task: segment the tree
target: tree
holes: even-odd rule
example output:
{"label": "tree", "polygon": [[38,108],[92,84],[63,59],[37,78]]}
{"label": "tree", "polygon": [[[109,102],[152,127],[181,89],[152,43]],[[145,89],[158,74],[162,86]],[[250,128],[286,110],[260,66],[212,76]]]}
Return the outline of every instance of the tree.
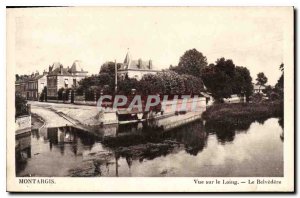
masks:
{"label": "tree", "polygon": [[[109,61],[107,62],[106,62],[101,66],[99,74],[106,73],[110,75],[113,75],[114,77],[115,73],[115,62]],[[120,69],[121,67],[121,63],[117,63],[117,69]]]}
{"label": "tree", "polygon": [[121,94],[130,95],[132,91],[132,89],[140,90],[139,81],[138,81],[134,78],[125,78],[124,80],[120,80],[118,83],[118,93]]}
{"label": "tree", "polygon": [[162,94],[163,90],[163,82],[160,77],[156,74],[145,74],[139,82],[141,90],[145,95],[151,94],[155,95],[158,94]]}
{"label": "tree", "polygon": [[279,68],[282,72],[282,73],[275,86],[275,90],[274,91],[280,95],[281,99],[283,99],[284,91],[284,64],[282,63]]}
{"label": "tree", "polygon": [[18,81],[20,78],[21,77],[17,74],[15,74],[16,81]]}
{"label": "tree", "polygon": [[235,68],[235,73],[233,81],[233,92],[234,94],[238,94],[245,95],[247,101],[248,101],[250,96],[252,95],[253,91],[252,78],[251,78],[249,70],[245,67],[237,66]]}
{"label": "tree", "polygon": [[261,72],[257,74],[257,80],[256,78],[257,84],[258,85],[260,86],[259,88],[259,90],[262,85],[263,86],[267,83],[268,79],[267,78],[263,72]]}
{"label": "tree", "polygon": [[187,50],[180,58],[178,66],[172,67],[174,66],[170,66],[170,70],[172,70],[178,73],[179,74],[185,74],[192,75],[198,77],[202,76],[201,75],[201,70],[205,67],[207,66],[207,59],[202,53],[198,51],[194,48],[194,49]]}
{"label": "tree", "polygon": [[229,98],[233,92],[233,79],[235,71],[235,66],[232,61],[233,60],[222,58],[221,58],[216,61],[216,64],[211,64],[207,67],[205,67],[202,71],[202,77],[204,84],[212,94],[213,97],[218,101],[223,101],[223,98]]}
{"label": "tree", "polygon": [[239,66],[235,66],[232,60],[223,58],[221,58],[216,61],[216,64],[211,64],[207,67],[202,70],[202,78],[205,86],[207,87],[208,91],[212,93],[212,95],[217,101],[222,102],[224,98],[229,98],[233,94],[237,94],[243,96],[245,95],[248,100],[252,94],[253,90],[252,79],[249,70],[245,67]]}
{"label": "tree", "polygon": [[27,105],[27,101],[21,96],[17,94],[15,94],[15,108],[16,112],[15,113],[15,117],[21,116],[23,115],[27,115],[28,113]]}

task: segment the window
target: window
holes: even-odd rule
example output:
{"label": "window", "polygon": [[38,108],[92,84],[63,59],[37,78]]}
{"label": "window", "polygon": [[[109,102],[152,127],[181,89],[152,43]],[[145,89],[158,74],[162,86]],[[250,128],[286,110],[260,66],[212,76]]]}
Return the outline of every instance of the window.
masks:
{"label": "window", "polygon": [[76,79],[73,79],[73,84],[76,88]]}
{"label": "window", "polygon": [[68,86],[68,79],[66,79],[64,81],[66,89]]}

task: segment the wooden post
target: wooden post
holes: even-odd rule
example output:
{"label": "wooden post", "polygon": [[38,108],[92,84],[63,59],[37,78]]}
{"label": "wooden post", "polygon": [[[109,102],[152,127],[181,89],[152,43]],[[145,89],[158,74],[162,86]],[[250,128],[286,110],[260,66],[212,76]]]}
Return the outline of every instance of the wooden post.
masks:
{"label": "wooden post", "polygon": [[117,93],[117,64],[115,59],[115,93]]}
{"label": "wooden post", "polygon": [[94,91],[94,99],[97,105],[97,93],[98,92]]}
{"label": "wooden post", "polygon": [[27,111],[30,116],[31,114],[31,104],[27,104]]}

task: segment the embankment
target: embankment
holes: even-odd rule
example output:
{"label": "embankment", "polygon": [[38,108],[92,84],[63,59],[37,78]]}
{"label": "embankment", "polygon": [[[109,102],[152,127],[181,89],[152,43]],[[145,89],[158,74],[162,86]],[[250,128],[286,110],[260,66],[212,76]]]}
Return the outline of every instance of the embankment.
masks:
{"label": "embankment", "polygon": [[249,123],[250,122],[262,120],[273,117],[283,117],[283,102],[279,101],[274,102],[256,103],[247,103],[225,104],[218,104],[208,107],[206,111],[203,113],[202,118],[207,121],[210,122],[237,124]]}

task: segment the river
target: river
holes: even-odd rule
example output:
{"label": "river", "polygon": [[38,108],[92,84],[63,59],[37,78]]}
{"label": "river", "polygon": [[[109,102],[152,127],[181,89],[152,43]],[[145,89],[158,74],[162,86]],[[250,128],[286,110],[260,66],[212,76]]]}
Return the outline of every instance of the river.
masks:
{"label": "river", "polygon": [[199,120],[171,130],[165,130],[161,128],[155,128],[150,124],[136,124],[116,127],[112,130],[105,129],[101,132],[88,132],[72,127],[48,128],[36,129],[27,134],[15,138],[20,147],[16,151],[16,176],[107,176],[111,177],[138,176],[146,176],[207,177],[283,177],[283,131],[279,118],[271,118],[266,120],[242,126],[210,124]]}

